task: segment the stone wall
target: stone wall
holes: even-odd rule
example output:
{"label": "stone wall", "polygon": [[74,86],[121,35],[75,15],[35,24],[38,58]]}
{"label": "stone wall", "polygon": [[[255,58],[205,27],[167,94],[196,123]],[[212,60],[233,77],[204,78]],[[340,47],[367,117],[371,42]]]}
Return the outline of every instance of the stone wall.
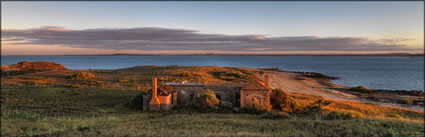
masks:
{"label": "stone wall", "polygon": [[189,105],[194,103],[196,94],[200,92],[204,92],[208,89],[212,90],[220,99],[221,97],[221,101],[226,101],[232,103],[235,107],[239,106],[239,98],[235,98],[239,96],[242,87],[219,86],[209,86],[185,85],[172,85],[172,86],[177,92],[177,105]]}
{"label": "stone wall", "polygon": [[147,94],[143,95],[143,103],[142,101],[143,105],[143,111],[148,111],[149,109],[149,103],[152,97],[152,95],[150,94]]}

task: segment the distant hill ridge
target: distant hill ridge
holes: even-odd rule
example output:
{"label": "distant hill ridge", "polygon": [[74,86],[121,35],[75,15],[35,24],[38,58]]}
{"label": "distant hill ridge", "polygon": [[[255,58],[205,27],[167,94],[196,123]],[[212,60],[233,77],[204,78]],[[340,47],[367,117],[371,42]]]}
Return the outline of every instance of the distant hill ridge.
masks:
{"label": "distant hill ridge", "polygon": [[167,53],[169,54],[163,53],[153,53],[137,54],[121,53],[118,53],[114,54],[73,54],[53,55],[30,55],[32,54],[24,55],[3,55],[6,56],[402,56],[415,57],[419,57],[424,56],[424,53],[371,53],[355,54],[351,53],[341,54],[302,54],[296,53],[298,54],[279,54],[247,53],[197,53],[189,54]]}

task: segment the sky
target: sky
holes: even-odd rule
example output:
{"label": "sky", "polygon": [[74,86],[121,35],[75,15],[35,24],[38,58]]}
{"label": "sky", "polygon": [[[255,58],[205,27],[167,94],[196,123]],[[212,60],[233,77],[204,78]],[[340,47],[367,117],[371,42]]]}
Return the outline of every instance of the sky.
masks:
{"label": "sky", "polygon": [[1,29],[2,55],[53,55],[104,54],[127,53],[133,54],[156,53],[184,54],[193,53],[237,53],[260,54],[334,54],[357,53],[424,53],[424,1],[412,2],[270,2],[186,2],[1,2]]}

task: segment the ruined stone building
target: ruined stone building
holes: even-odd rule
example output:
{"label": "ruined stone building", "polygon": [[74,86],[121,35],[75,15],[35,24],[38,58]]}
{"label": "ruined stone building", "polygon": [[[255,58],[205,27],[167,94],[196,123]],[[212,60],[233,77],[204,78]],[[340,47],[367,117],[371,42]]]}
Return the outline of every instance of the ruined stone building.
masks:
{"label": "ruined stone building", "polygon": [[232,107],[242,107],[251,100],[256,99],[261,103],[270,104],[270,96],[271,90],[268,84],[268,75],[266,75],[263,81],[256,77],[253,78],[244,84],[218,84],[203,82],[205,83],[189,83],[184,81],[182,82],[168,82],[162,86],[158,87],[157,82],[157,78],[152,78],[152,89],[149,94],[143,96],[143,110],[147,111],[170,110],[173,106],[182,105],[180,106],[189,105],[195,103],[195,96],[197,93],[206,91],[207,89],[212,90],[220,101],[224,101],[232,103]]}

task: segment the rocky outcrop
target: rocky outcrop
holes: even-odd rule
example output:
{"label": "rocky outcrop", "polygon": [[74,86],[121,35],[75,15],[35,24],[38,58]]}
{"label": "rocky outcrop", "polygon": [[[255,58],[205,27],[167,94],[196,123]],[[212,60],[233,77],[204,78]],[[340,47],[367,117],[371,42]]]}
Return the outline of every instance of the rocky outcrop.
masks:
{"label": "rocky outcrop", "polygon": [[42,61],[38,62],[30,62],[24,61],[16,64],[10,65],[2,65],[1,68],[1,73],[2,75],[7,74],[5,75],[16,74],[30,73],[43,71],[62,70],[66,70],[67,68],[60,64],[56,64],[56,63]]}

